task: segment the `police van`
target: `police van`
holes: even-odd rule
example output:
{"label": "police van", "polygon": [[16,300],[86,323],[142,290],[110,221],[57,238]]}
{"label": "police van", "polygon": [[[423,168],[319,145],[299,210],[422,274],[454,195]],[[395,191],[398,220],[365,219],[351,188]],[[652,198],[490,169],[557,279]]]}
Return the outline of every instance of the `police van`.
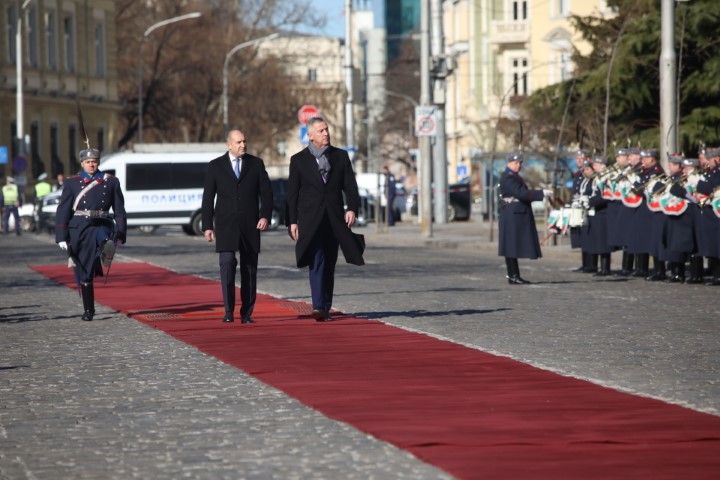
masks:
{"label": "police van", "polygon": [[159,226],[179,225],[187,234],[202,235],[201,224],[201,207],[204,183],[208,163],[228,149],[225,144],[145,144],[136,146],[133,151],[121,152],[110,155],[101,161],[100,170],[118,177],[124,196],[128,227],[143,227],[147,232]]}

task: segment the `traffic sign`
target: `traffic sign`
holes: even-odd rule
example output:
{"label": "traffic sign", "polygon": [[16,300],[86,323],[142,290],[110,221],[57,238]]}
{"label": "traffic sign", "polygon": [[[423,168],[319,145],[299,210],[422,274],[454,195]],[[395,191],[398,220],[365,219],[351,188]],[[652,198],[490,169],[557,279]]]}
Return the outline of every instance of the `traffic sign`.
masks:
{"label": "traffic sign", "polygon": [[27,167],[27,162],[25,158],[21,156],[19,156],[14,158],[13,163],[13,170],[16,172],[24,172]]}
{"label": "traffic sign", "polygon": [[0,146],[0,164],[7,164],[8,162],[8,147],[6,146]]}
{"label": "traffic sign", "polygon": [[300,141],[302,145],[308,145],[309,143],[309,138],[307,132],[307,128],[305,125],[301,125],[300,128]]}
{"label": "traffic sign", "polygon": [[316,107],[312,105],[304,105],[299,109],[298,114],[298,120],[301,125],[306,125],[307,121],[314,117],[320,116],[320,110]]}
{"label": "traffic sign", "polygon": [[415,112],[416,136],[435,136],[437,132],[437,128],[436,107],[429,107],[417,106]]}

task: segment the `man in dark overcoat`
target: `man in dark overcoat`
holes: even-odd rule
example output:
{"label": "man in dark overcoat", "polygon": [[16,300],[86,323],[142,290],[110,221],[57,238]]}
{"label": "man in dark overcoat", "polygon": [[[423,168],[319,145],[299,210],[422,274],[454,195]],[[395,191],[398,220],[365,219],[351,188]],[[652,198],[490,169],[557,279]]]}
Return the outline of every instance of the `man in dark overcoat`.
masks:
{"label": "man in dark overcoat", "polygon": [[231,130],[227,138],[227,152],[209,163],[205,179],[202,203],[202,228],[205,239],[209,242],[216,240],[216,251],[219,255],[221,286],[225,311],[223,322],[234,322],[235,296],[235,279],[238,263],[235,252],[240,252],[241,306],[239,313],[242,323],[254,323],[252,316],[256,299],[258,256],[260,252],[260,232],[267,229],[271,215],[273,198],[271,184],[262,159],[247,153],[247,142],[244,134],[239,130]]}
{"label": "man in dark overcoat", "polygon": [[500,179],[499,186],[500,205],[499,226],[499,256],[505,257],[506,262],[508,283],[514,285],[531,283],[520,276],[519,271],[518,258],[536,259],[542,257],[541,253],[537,229],[531,205],[532,201],[541,201],[545,197],[553,195],[551,190],[535,190],[529,189],[519,174],[524,160],[522,154],[516,152],[510,154],[506,157],[507,166]]}
{"label": "man in dark overcoat", "polygon": [[[706,285],[720,286],[720,219],[714,214],[711,202],[703,202],[703,206],[700,210],[700,221],[701,239],[699,243],[700,255],[708,258],[708,265],[712,278],[705,282]],[[697,193],[712,197],[720,188],[720,147],[707,148],[705,152],[706,161],[703,179],[697,183]]]}
{"label": "man in dark overcoat", "polygon": [[295,242],[296,259],[298,268],[308,266],[313,308],[312,315],[317,321],[331,320],[330,310],[332,306],[334,287],[334,274],[338,253],[338,247],[342,248],[346,262],[356,265],[364,265],[362,256],[364,245],[362,237],[353,233],[351,228],[355,222],[360,200],[354,172],[347,152],[331,145],[328,125],[323,118],[315,117],[307,122],[309,146],[291,157],[287,196],[288,208],[288,233]]}
{"label": "man in dark overcoat", "polygon": [[[81,173],[66,179],[56,214],[56,224],[55,228],[56,240],[61,249],[68,251],[70,260],[69,265],[74,264],[74,274],[80,285],[84,311],[81,320],[92,321],[94,314],[94,277],[103,275],[101,262],[109,267],[115,252],[115,241],[125,244],[127,228],[124,199],[118,179],[112,175],[99,171],[100,150],[89,148],[80,152]],[[109,214],[112,208],[113,215]]]}

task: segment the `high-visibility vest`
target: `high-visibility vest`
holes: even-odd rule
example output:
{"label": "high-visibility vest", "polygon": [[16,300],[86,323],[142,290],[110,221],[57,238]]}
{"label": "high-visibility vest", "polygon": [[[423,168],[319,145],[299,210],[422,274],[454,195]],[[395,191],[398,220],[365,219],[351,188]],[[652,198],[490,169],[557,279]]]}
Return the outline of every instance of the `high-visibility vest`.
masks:
{"label": "high-visibility vest", "polygon": [[51,192],[51,186],[48,182],[42,181],[38,182],[35,186],[35,195],[38,200]]}
{"label": "high-visibility vest", "polygon": [[17,185],[11,184],[13,185],[5,185],[2,189],[4,201],[5,206],[13,206],[18,205],[19,193]]}

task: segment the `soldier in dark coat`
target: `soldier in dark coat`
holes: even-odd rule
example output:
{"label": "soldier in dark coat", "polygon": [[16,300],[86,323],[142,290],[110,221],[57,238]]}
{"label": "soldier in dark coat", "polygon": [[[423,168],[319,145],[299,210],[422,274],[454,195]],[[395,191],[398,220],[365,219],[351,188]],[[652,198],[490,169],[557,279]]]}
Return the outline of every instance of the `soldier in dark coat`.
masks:
{"label": "soldier in dark coat", "polygon": [[499,256],[505,257],[508,283],[512,285],[526,284],[531,283],[521,277],[519,271],[518,258],[538,259],[542,256],[533,212],[531,206],[531,202],[541,200],[552,195],[552,190],[535,190],[529,189],[519,174],[524,160],[522,154],[516,152],[508,155],[506,159],[507,167],[501,176],[498,189],[500,200],[499,231]]}
{"label": "soldier in dark coat", "polygon": [[[590,158],[588,151],[581,149],[576,154],[575,158],[577,170],[572,177],[572,200],[577,201],[581,195],[581,185],[584,179],[583,170],[583,163]],[[569,229],[570,233],[571,249],[581,248],[580,226],[576,226]],[[591,264],[591,258],[584,252],[582,252],[582,265],[573,271],[577,272],[586,273],[591,273],[595,271]]]}
{"label": "soldier in dark coat", "polygon": [[360,200],[354,172],[347,151],[331,146],[329,129],[325,120],[316,116],[307,122],[307,131],[310,142],[307,148],[291,157],[287,196],[288,208],[288,233],[296,243],[295,247],[297,266],[301,268],[308,266],[313,308],[312,315],[317,321],[330,321],[334,287],[334,274],[338,253],[338,247],[342,248],[346,262],[357,265],[364,265],[363,254],[364,243],[362,236],[353,234],[351,228],[355,222]]}
{"label": "soldier in dark coat", "polygon": [[587,224],[581,228],[581,242],[583,251],[591,256],[591,265],[595,266],[597,263],[596,258],[600,257],[600,268],[594,275],[599,276],[607,276],[611,274],[611,253],[614,249],[608,244],[607,223],[607,210],[608,202],[602,195],[603,186],[600,175],[606,165],[607,161],[604,157],[598,156],[588,163],[589,175],[583,195],[587,198],[588,218]]}
{"label": "soldier in dark coat", "polygon": [[[645,190],[650,187],[651,182],[657,177],[664,174],[657,162],[657,149],[641,149],[640,156],[642,169],[633,185],[633,192],[641,197],[641,202],[634,210],[628,247],[628,252],[636,254],[637,271],[633,275],[638,277],[643,276],[650,280],[665,280],[665,264],[659,259],[656,239],[650,234],[653,230],[653,212],[648,208]],[[649,258],[652,254],[654,261],[654,270],[651,276],[649,272]]]}
{"label": "soldier in dark coat", "polygon": [[627,207],[622,204],[622,193],[620,190],[620,178],[629,171],[629,149],[625,148],[618,148],[615,152],[615,158],[616,162],[613,173],[606,176],[607,189],[611,194],[607,207],[608,244],[613,247],[622,249],[622,255],[621,270],[616,274],[620,276],[628,276],[632,273],[634,264],[634,255],[629,254],[626,249],[627,241],[625,237],[629,227],[625,223]]}
{"label": "soldier in dark coat", "polygon": [[239,312],[242,323],[254,323],[252,316],[256,299],[258,256],[260,252],[260,232],[267,229],[273,206],[272,188],[262,159],[246,153],[247,143],[243,131],[231,130],[227,138],[228,152],[209,163],[205,180],[202,203],[202,227],[205,239],[209,242],[216,240],[216,251],[219,255],[222,293],[225,311],[223,322],[234,322],[236,270],[238,263],[235,252],[239,252],[241,284],[241,307]]}
{"label": "soldier in dark coat", "polygon": [[[708,258],[708,264],[712,278],[704,283],[707,285],[717,286],[720,285],[720,219],[714,214],[712,206],[710,202],[706,202],[700,210],[700,228],[702,236],[700,243],[701,255]],[[716,148],[707,148],[705,152],[706,162],[706,166],[704,176],[704,180],[699,181],[697,185],[697,193],[712,197],[720,187],[720,147]]]}
{"label": "soldier in dark coat", "polygon": [[[702,177],[699,171],[700,159],[691,159],[685,158],[682,163],[685,180],[674,184],[669,188],[669,193],[681,201],[687,202],[687,210],[680,215],[668,216],[668,248],[684,253],[689,256],[690,270],[689,275],[685,281],[689,284],[698,284],[703,283],[703,275],[704,259],[699,253],[699,240],[701,235],[700,226],[700,213],[699,200],[696,195],[697,184]],[[678,276],[682,273],[683,265]]]}
{"label": "soldier in dark coat", "polygon": [[[84,310],[82,320],[92,321],[95,312],[93,278],[103,274],[101,263],[109,267],[115,252],[115,241],[125,244],[127,228],[124,199],[118,179],[112,175],[99,171],[100,151],[91,148],[80,151],[81,174],[66,178],[56,214],[56,241],[62,249],[68,251],[70,263],[74,263],[74,274],[80,284]],[[114,215],[109,214],[111,208]]]}

